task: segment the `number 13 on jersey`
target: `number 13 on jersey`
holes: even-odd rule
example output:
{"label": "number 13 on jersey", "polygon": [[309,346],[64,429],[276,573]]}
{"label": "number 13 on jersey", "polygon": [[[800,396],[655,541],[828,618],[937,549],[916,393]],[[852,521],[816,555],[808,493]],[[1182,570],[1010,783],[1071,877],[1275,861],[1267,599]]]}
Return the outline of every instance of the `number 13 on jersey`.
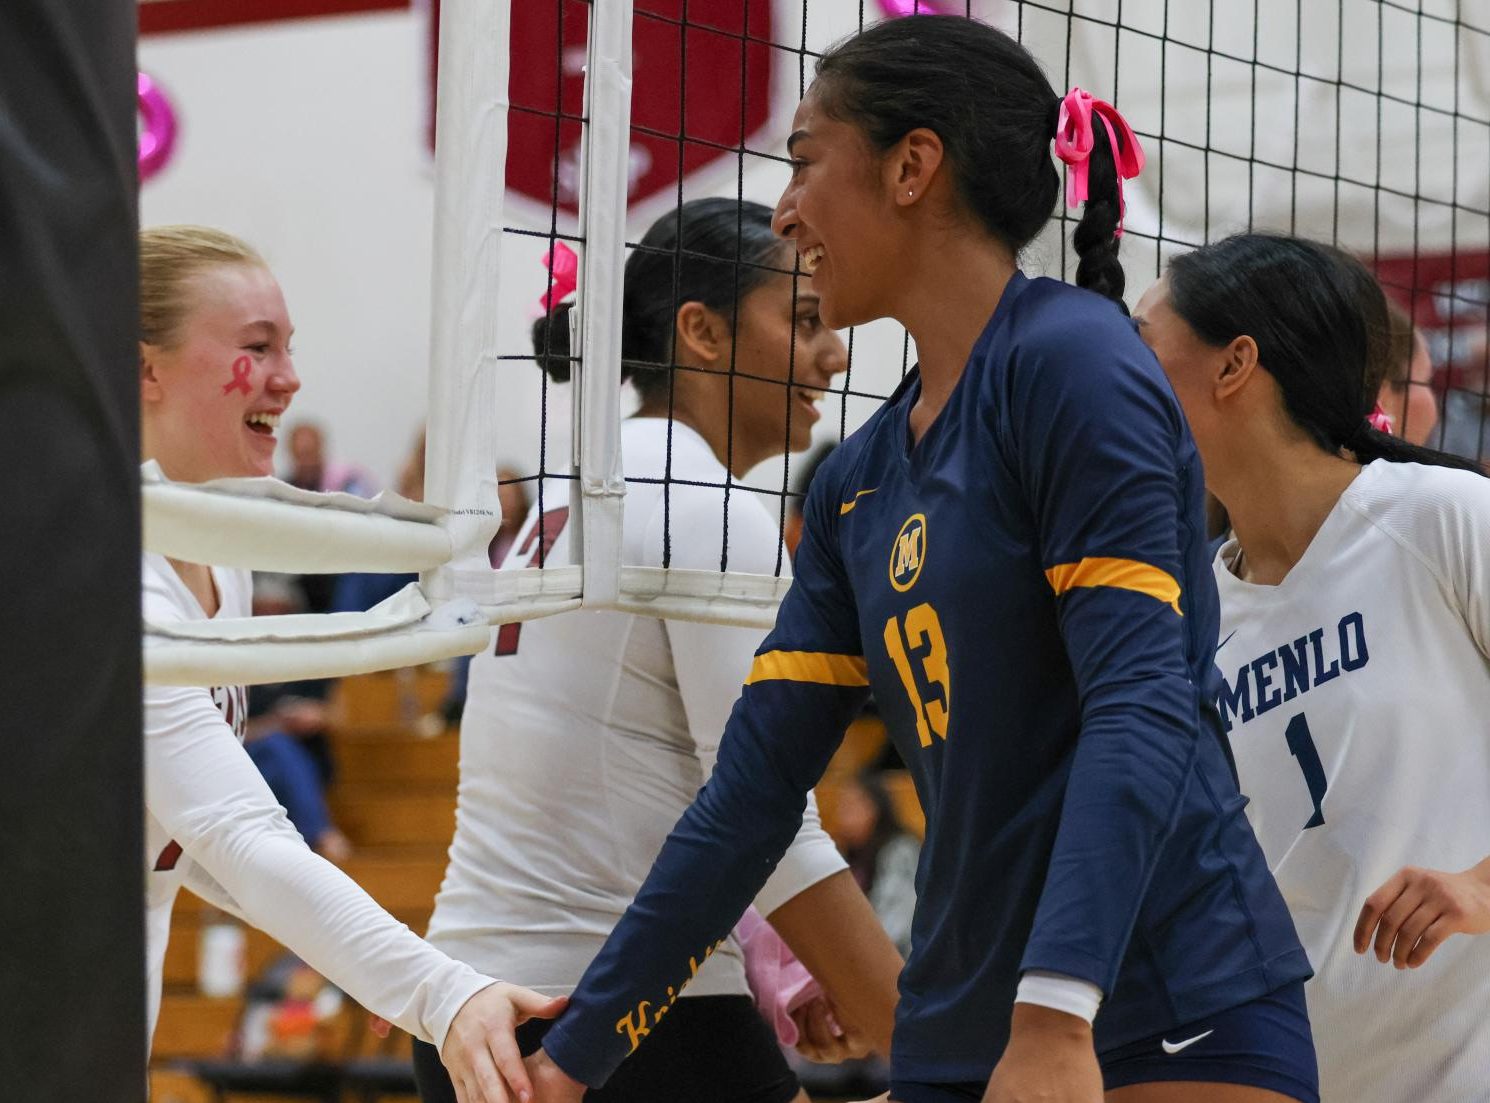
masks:
{"label": "number 13 on jersey", "polygon": [[[943,739],[947,739],[950,709],[950,673],[945,640],[938,614],[928,602],[910,609],[903,618],[890,617],[885,624],[884,639],[888,654],[900,677],[915,715],[917,732],[921,746],[928,747],[932,744],[932,733]],[[911,652],[925,652],[917,655],[926,684],[939,690],[940,699],[923,696],[912,667]]]}

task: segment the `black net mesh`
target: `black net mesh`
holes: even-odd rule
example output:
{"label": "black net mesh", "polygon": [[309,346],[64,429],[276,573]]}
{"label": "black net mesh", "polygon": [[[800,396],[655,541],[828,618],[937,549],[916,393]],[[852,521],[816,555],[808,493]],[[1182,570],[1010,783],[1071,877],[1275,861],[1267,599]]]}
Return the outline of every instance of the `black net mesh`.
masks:
{"label": "black net mesh", "polygon": [[[1229,233],[1250,228],[1280,229],[1339,244],[1367,260],[1425,338],[1433,369],[1401,382],[1402,393],[1431,392],[1432,402],[1404,403],[1398,431],[1480,460],[1490,456],[1486,358],[1490,296],[1490,7],[1445,0],[1070,0],[796,0],[636,0],[627,247],[634,254],[649,229],[690,201],[712,196],[773,206],[788,177],[784,143],[795,107],[823,49],[870,22],[922,12],[971,15],[1013,34],[1036,55],[1059,92],[1076,84],[1117,105],[1140,137],[1149,159],[1142,177],[1128,183],[1123,258],[1130,304],[1155,279],[1170,256]],[[720,362],[675,347],[640,357],[627,370],[661,383],[647,403],[678,430],[704,435],[731,475],[699,480],[689,470],[627,471],[632,483],[662,483],[668,504],[676,488],[703,482],[718,496],[716,531],[686,535],[713,541],[720,569],[731,569],[729,529],[740,509],[764,507],[788,529],[808,463],[801,426],[813,416],[792,397],[807,375],[797,314],[811,286],[799,278],[776,308],[791,318],[791,335],[773,359],[739,341]],[[509,190],[511,233],[532,242],[532,256],[514,248],[511,284],[536,300],[547,282],[538,260],[553,242],[577,241],[578,159],[588,3],[564,0],[553,6],[515,6]],[[857,428],[892,390],[915,357],[905,331],[884,320],[843,333],[847,369],[834,375],[809,436],[829,446]],[[511,326],[512,422],[538,426],[536,449],[521,476],[535,483],[570,473],[568,398],[534,372],[526,332]],[[1070,278],[1076,269],[1070,235],[1080,214],[1062,205],[1020,259],[1025,272]],[[794,258],[753,254],[746,216],[740,215],[732,298],[719,312],[731,321],[750,307],[762,269],[786,282]],[[723,377],[723,399],[702,426],[696,409],[680,407],[690,373]],[[689,251],[677,231],[670,236],[672,285],[648,290],[674,308],[687,298],[680,286]],[[774,386],[778,439],[762,455],[759,389]],[[667,518],[669,561],[679,534]],[[541,27],[519,41],[522,21]]]}

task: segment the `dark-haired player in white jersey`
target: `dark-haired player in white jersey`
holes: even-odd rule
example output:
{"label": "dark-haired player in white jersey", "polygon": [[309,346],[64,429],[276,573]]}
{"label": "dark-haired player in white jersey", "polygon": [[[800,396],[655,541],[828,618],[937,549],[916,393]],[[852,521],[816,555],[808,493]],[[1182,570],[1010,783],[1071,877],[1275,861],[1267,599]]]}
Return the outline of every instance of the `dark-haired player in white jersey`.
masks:
{"label": "dark-haired player in white jersey", "polygon": [[[586,611],[501,628],[494,650],[472,660],[463,726],[457,831],[427,937],[454,957],[556,996],[570,992],[629,904],[674,822],[712,773],[720,733],[762,636],[759,630]],[[755,494],[724,485],[769,458],[808,447],[822,393],[846,366],[844,344],[818,318],[817,297],[791,276],[791,252],[771,233],[769,208],[728,199],[702,199],[661,217],[633,250],[625,271],[622,359],[642,406],[620,429],[626,488],[622,562],[647,566],[773,574],[785,561],[778,518]],[[800,1096],[797,1082],[749,995],[739,945],[731,938],[701,966],[677,1004],[640,1009],[615,1029],[651,1040],[593,1100],[707,1100],[711,1103],[785,1103]],[[834,1039],[825,1004],[811,1006],[802,1025],[819,1048],[862,1057],[864,1044],[887,1048],[900,959],[810,805],[803,826],[755,903],[836,999],[839,1018],[861,1042],[851,1051]],[[553,483],[520,532],[504,565],[520,568],[569,557],[568,484]],[[538,322],[534,337],[539,362],[560,381],[568,378],[567,306]],[[416,1062],[425,1103],[447,1101],[444,1075],[428,1046],[418,1048]],[[527,1048],[537,1046],[537,1032],[519,1033]]]}
{"label": "dark-haired player in white jersey", "polygon": [[1174,383],[1203,456],[1208,484],[1227,509],[1235,532],[1213,563],[1220,595],[1220,705],[1253,823],[1317,973],[1307,987],[1324,1099],[1363,1103],[1485,1099],[1490,1085],[1490,938],[1469,938],[1490,930],[1490,485],[1467,461],[1429,451],[1375,430],[1362,418],[1364,366],[1381,355],[1388,322],[1380,289],[1360,263],[1325,245],[1274,235],[1239,235],[1179,257],[1139,305],[1141,329]]}

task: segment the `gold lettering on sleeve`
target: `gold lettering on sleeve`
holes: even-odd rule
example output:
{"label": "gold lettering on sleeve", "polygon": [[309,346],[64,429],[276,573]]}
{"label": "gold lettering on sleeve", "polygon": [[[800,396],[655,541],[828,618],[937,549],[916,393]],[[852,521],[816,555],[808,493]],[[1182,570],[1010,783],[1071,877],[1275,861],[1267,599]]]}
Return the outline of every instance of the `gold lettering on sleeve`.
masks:
{"label": "gold lettering on sleeve", "polygon": [[643,1000],[630,1012],[616,1022],[615,1032],[626,1036],[629,1043],[628,1055],[637,1049],[645,1037],[649,1036],[653,1028],[658,1025],[679,997],[686,986],[697,974],[707,960],[725,941],[721,940],[705,949],[702,959],[689,956],[689,973],[682,985],[666,987],[668,999],[654,1010],[651,1000]]}

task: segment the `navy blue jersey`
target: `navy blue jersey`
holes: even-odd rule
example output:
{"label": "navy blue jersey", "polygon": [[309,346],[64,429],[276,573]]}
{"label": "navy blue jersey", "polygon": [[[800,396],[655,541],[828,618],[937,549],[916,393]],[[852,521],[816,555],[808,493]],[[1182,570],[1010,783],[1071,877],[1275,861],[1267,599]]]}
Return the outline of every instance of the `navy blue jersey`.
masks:
{"label": "navy blue jersey", "polygon": [[545,1046],[562,1069],[597,1086],[663,1016],[692,972],[735,922],[796,832],[805,800],[870,687],[927,812],[911,956],[903,973],[892,1059],[896,1078],[934,1082],[986,1079],[1004,1048],[1020,973],[1043,969],[1093,982],[1107,994],[1094,1026],[1099,1051],[1199,1019],[1309,976],[1309,966],[1246,818],[1214,710],[1218,604],[1205,541],[1201,464],[1177,402],[1154,358],[1113,303],[1056,281],[1013,277],[944,409],[913,448],[907,424],[920,389],[914,372],[866,425],[831,456],[812,484],[794,582],[732,715],[714,776],[670,836],[641,892],[588,972]]}

